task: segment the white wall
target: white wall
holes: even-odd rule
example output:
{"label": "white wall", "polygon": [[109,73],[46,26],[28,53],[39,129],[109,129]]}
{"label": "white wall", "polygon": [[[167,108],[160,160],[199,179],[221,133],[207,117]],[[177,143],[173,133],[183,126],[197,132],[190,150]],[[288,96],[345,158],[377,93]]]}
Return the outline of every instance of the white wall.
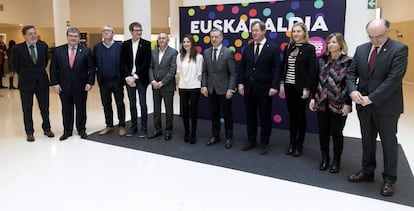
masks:
{"label": "white wall", "polygon": [[[356,46],[363,43],[368,41],[368,37],[365,31],[365,26],[371,19],[375,18],[375,10],[367,10],[367,1],[355,0],[347,0],[346,3],[347,9],[346,7],[345,30],[345,35],[344,35],[349,47],[349,55],[353,56]],[[231,4],[243,2],[269,2],[267,1],[247,0],[243,1],[237,0],[204,0],[202,3],[203,5],[226,4]],[[201,3],[199,0],[183,0],[183,6],[191,6],[200,5]]]}

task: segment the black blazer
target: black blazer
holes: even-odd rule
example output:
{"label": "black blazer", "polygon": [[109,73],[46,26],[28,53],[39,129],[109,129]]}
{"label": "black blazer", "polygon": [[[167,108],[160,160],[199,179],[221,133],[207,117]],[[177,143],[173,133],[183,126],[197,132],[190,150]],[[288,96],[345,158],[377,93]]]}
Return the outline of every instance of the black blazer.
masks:
{"label": "black blazer", "polygon": [[46,67],[48,63],[48,46],[46,43],[37,41],[36,45],[37,51],[37,58],[36,65],[33,61],[30,55],[30,53],[25,42],[15,45],[12,49],[13,66],[15,67],[16,71],[19,75],[19,87],[21,91],[33,91],[36,85],[36,81],[39,81],[40,88],[44,89],[48,89],[49,85],[49,79],[46,71]]}
{"label": "black blazer", "polygon": [[[374,109],[378,112],[384,115],[393,115],[403,113],[403,103],[402,80],[406,72],[408,60],[408,47],[405,45],[391,39],[388,39],[381,48],[376,58],[371,71],[368,70],[368,59],[372,45],[371,43],[366,43],[357,47],[351,64],[347,72],[347,81],[348,93],[357,90],[363,95],[368,96],[373,103]],[[356,108],[360,110],[365,108],[357,103]]]}
{"label": "black blazer", "polygon": [[79,91],[84,91],[86,84],[94,85],[95,77],[95,69],[92,55],[89,48],[83,45],[79,44],[77,49],[74,63],[71,69],[69,65],[68,44],[64,44],[56,48],[51,61],[50,70],[50,75],[51,85],[55,85],[59,84],[64,92]]}
{"label": "black blazer", "polygon": [[[151,43],[144,39],[140,38],[139,45],[137,51],[135,62],[136,70],[136,74],[138,75],[139,79],[144,86],[148,86],[149,82],[149,70],[151,62]],[[130,39],[123,42],[121,54],[122,64],[122,73],[124,79],[126,77],[131,75],[133,64],[132,41],[133,40]]]}
{"label": "black blazer", "polygon": [[[317,60],[315,51],[315,47],[311,44],[304,43],[302,46],[299,46],[299,52],[296,59],[295,66],[295,87],[298,92],[302,93],[303,89],[306,88],[310,90],[314,90],[318,81],[318,77]],[[283,70],[282,81],[285,81],[286,77],[287,69],[287,60],[291,52],[295,49],[295,43],[290,43],[285,47],[284,51],[283,62],[282,61]]]}
{"label": "black blazer", "polygon": [[281,73],[280,66],[280,54],[277,46],[267,40],[262,49],[259,56],[257,62],[254,61],[254,43],[249,44],[245,49],[243,53],[242,58],[240,65],[240,69],[238,74],[238,78],[239,84],[244,84],[244,89],[246,94],[258,95],[261,96],[266,95],[268,96],[270,88],[273,88],[279,90],[280,78]]}

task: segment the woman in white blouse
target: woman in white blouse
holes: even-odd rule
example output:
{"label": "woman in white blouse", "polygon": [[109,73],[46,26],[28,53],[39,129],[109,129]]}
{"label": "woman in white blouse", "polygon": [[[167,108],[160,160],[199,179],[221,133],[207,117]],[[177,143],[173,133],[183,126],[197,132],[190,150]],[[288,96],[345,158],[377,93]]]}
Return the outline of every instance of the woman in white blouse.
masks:
{"label": "woman in white blouse", "polygon": [[[179,83],[178,83],[180,99],[180,109],[183,120],[185,130],[184,141],[193,144],[196,142],[196,136],[198,113],[198,104],[200,96],[201,80],[203,62],[203,58],[201,54],[197,53],[195,46],[195,41],[191,35],[187,35],[183,38],[181,51],[177,57],[177,72],[179,76]],[[191,116],[191,134],[190,131],[190,124],[189,119]]]}

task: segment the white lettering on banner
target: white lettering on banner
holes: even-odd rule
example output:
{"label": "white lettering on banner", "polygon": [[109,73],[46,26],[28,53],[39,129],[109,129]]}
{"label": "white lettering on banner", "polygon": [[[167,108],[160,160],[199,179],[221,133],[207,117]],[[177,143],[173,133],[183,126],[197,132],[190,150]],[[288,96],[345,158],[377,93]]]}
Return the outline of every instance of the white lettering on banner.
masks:
{"label": "white lettering on banner", "polygon": [[[253,18],[249,20],[249,27],[247,27],[246,22],[242,20],[238,19],[227,19],[205,20],[195,20],[190,22],[190,33],[192,34],[203,33],[207,34],[211,31],[213,27],[217,28],[225,33],[238,33],[242,32],[249,31],[251,24],[256,21],[261,19]],[[312,21],[312,16],[305,16],[304,19],[300,17],[291,17],[286,24],[284,17],[278,17],[276,23],[277,28],[273,19],[267,18],[264,22],[266,26],[266,29],[272,32],[285,32],[292,28],[293,23],[301,22],[305,23],[310,31],[329,31],[323,16],[317,16],[316,20]]]}

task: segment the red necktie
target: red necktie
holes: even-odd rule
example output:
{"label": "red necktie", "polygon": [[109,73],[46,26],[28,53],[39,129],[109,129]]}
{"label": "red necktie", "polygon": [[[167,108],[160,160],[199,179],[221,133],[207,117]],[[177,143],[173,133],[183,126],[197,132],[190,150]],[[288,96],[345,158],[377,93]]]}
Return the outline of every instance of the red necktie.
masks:
{"label": "red necktie", "polygon": [[75,57],[75,48],[73,47],[72,46],[69,60],[70,68],[72,68],[74,63]]}
{"label": "red necktie", "polygon": [[378,52],[377,52],[379,47],[374,47],[374,49],[371,53],[368,64],[369,71],[371,71],[375,60],[377,56]]}

